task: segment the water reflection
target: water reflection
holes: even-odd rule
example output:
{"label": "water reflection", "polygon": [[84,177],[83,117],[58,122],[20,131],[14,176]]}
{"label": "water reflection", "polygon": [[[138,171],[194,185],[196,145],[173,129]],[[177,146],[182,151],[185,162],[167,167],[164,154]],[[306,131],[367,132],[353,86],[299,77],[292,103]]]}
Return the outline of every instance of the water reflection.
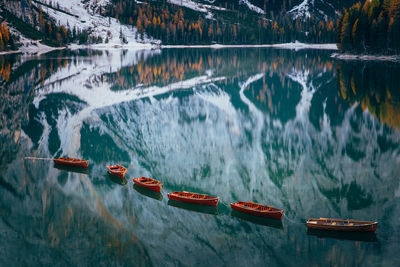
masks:
{"label": "water reflection", "polygon": [[308,229],[307,232],[308,235],[315,236],[319,238],[329,238],[336,239],[353,241],[372,242],[376,242],[378,241],[377,237],[375,233],[368,233],[348,232],[326,231],[319,230],[315,229]]}
{"label": "water reflection", "polygon": [[124,186],[125,185],[128,183],[127,179],[123,178],[115,177],[117,176],[107,173],[107,178],[114,183]]}
{"label": "water reflection", "polygon": [[192,204],[184,203],[176,201],[170,199],[169,201],[168,199],[168,205],[178,208],[184,209],[190,211],[208,214],[217,215],[218,215],[218,210],[217,206],[213,207],[209,206],[204,206]]}
{"label": "water reflection", "polygon": [[338,79],[338,86],[341,90],[337,93],[344,99],[352,103],[359,102],[363,110],[367,110],[375,117],[387,125],[399,129],[400,125],[400,94],[398,88],[400,73],[400,69],[397,63],[364,63],[361,67],[357,64],[353,62],[339,62],[336,68]]}
{"label": "water reflection", "polygon": [[[13,251],[17,255],[35,255],[33,263],[45,264],[47,258],[41,255],[61,258],[60,262],[91,264],[99,263],[157,265],[167,262],[177,265],[239,265],[243,266],[333,264],[366,265],[378,262],[384,265],[395,265],[397,257],[400,224],[399,213],[400,134],[396,120],[398,105],[396,88],[400,78],[398,65],[335,62],[326,51],[297,51],[262,49],[183,50],[146,51],[60,51],[31,60],[1,58],[1,89],[0,207],[2,233],[18,233],[18,237],[7,234],[1,248]],[[131,181],[111,180],[105,173],[104,165],[109,162],[121,162],[133,176],[161,177],[167,192],[183,188],[221,197],[218,211],[202,212],[178,208],[160,196],[151,196],[134,187],[114,185],[114,181],[123,185]],[[378,242],[344,242],[341,236],[316,238],[306,233],[305,220],[310,217],[338,217],[380,221],[377,233]],[[285,209],[285,227],[247,218],[237,219],[226,204],[249,199]],[[60,155],[89,159],[92,165],[89,174],[55,169],[49,162],[21,162],[24,156],[56,157]],[[3,76],[9,64],[14,71]],[[69,257],[78,252],[82,257]]]}
{"label": "water reflection", "polygon": [[283,228],[282,221],[268,218],[264,218],[250,215],[240,212],[236,211],[237,210],[232,210],[231,212],[231,216],[238,218],[242,220],[261,225],[276,228],[281,229]]}
{"label": "water reflection", "polygon": [[143,188],[135,184],[134,183],[133,187],[136,191],[145,196],[161,201],[163,198],[162,194],[158,192],[153,191],[146,189]]}
{"label": "water reflection", "polygon": [[89,174],[89,168],[85,168],[73,167],[67,166],[56,164],[54,164],[54,168],[58,169],[62,171],[78,173],[85,174]]}

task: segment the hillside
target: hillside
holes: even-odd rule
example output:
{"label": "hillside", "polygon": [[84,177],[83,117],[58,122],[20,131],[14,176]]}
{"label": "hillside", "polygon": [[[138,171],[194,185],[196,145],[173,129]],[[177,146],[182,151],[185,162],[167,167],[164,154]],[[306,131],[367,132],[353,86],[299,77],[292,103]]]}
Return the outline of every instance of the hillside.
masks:
{"label": "hillside", "polygon": [[[136,2],[125,0],[111,0],[111,5],[108,9],[108,15],[114,17],[125,24],[136,26],[141,33],[147,33],[156,38],[161,40],[163,44],[208,44],[212,43],[235,44],[262,44],[291,42],[297,40],[302,42],[321,43],[335,42],[336,38],[335,29],[336,21],[341,7],[335,0],[335,6],[328,1],[315,0],[297,1],[280,1],[270,0],[248,1],[239,0],[235,1],[218,0],[212,1],[189,0],[185,1],[175,0],[144,1]],[[345,1],[350,4],[355,1]]]}
{"label": "hillside", "polygon": [[[355,3],[355,0],[343,0],[339,1],[327,0],[206,0],[145,0],[141,1],[121,0],[72,0],[68,1],[54,0],[0,0],[0,22],[6,21],[11,33],[11,41],[15,41],[26,48],[38,46],[39,41],[43,44],[53,47],[62,47],[73,43],[112,47],[118,46],[135,47],[146,47],[150,45],[167,44],[208,44],[212,43],[233,44],[262,44],[298,41],[314,43],[332,43],[336,41],[336,35],[335,31],[336,21],[342,9]],[[3,50],[15,48],[15,45],[3,46]]]}

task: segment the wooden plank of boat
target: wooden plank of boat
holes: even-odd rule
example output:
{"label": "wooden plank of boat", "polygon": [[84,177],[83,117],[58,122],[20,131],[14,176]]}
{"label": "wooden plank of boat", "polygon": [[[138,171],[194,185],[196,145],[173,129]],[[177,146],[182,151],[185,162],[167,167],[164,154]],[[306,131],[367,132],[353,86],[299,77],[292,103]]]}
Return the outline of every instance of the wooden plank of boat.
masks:
{"label": "wooden plank of boat", "polygon": [[159,181],[154,179],[145,177],[140,177],[142,178],[133,178],[133,182],[139,186],[146,189],[158,192],[160,192],[163,184]]}
{"label": "wooden plank of boat", "polygon": [[378,226],[378,222],[368,221],[360,221],[349,219],[339,219],[323,218],[318,219],[309,219],[307,222],[307,227],[310,229],[328,230],[335,231],[341,231],[362,232],[375,232]]}
{"label": "wooden plank of boat", "polygon": [[113,175],[122,179],[125,175],[127,171],[127,169],[121,165],[107,165],[108,172],[112,175]]}
{"label": "wooden plank of boat", "polygon": [[168,198],[176,201],[193,204],[209,206],[217,206],[219,199],[218,197],[214,197],[203,194],[200,194],[183,191],[183,192],[176,191],[172,193],[168,193]]}
{"label": "wooden plank of boat", "polygon": [[281,220],[282,217],[284,213],[284,211],[279,209],[261,204],[259,204],[252,202],[238,202],[236,203],[231,203],[231,208],[237,211],[238,211],[252,215],[263,217],[273,218],[274,219]]}
{"label": "wooden plank of boat", "polygon": [[88,160],[79,159],[71,158],[55,158],[57,159],[53,159],[54,163],[60,165],[75,167],[84,168],[88,168],[89,162]]}

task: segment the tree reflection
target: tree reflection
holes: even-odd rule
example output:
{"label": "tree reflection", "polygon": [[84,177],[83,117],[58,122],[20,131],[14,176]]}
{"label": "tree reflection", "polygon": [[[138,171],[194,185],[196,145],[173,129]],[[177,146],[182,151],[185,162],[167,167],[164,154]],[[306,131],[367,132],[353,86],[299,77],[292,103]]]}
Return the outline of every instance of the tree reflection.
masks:
{"label": "tree reflection", "polygon": [[367,110],[386,125],[400,129],[400,92],[398,89],[400,82],[400,65],[397,63],[384,63],[370,62],[366,63],[352,62],[347,62],[339,61],[336,67],[338,82],[339,93],[342,98],[352,104],[359,102],[363,110]]}

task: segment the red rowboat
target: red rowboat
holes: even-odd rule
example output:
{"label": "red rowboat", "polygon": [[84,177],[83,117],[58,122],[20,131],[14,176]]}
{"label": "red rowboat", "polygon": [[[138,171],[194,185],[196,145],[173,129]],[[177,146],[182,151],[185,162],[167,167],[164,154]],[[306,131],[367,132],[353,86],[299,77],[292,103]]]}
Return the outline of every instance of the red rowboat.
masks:
{"label": "red rowboat", "polygon": [[326,230],[339,231],[362,232],[375,232],[378,226],[378,222],[366,221],[360,221],[349,219],[343,220],[345,219],[337,219],[321,218],[319,219],[309,219],[307,222],[307,227],[310,229]]}
{"label": "red rowboat", "polygon": [[252,202],[239,202],[235,203],[230,203],[232,209],[245,213],[257,216],[271,218],[279,220],[281,219],[284,213],[284,211],[273,207],[267,206],[261,204],[257,204]]}
{"label": "red rowboat", "polygon": [[214,197],[203,194],[200,194],[188,192],[184,191],[185,192],[177,192],[177,191],[173,193],[168,193],[168,198],[173,200],[186,203],[202,205],[209,206],[217,206],[219,199],[218,197]]}
{"label": "red rowboat", "polygon": [[58,159],[53,159],[54,163],[57,164],[66,166],[84,168],[88,168],[89,162],[88,160],[79,159],[69,158],[56,158]]}
{"label": "red rowboat", "polygon": [[122,179],[123,179],[127,171],[127,169],[121,165],[107,165],[108,172],[112,175],[116,176]]}
{"label": "red rowboat", "polygon": [[163,184],[161,182],[151,178],[142,177],[140,178],[133,178],[133,182],[139,186],[152,191],[160,192]]}

